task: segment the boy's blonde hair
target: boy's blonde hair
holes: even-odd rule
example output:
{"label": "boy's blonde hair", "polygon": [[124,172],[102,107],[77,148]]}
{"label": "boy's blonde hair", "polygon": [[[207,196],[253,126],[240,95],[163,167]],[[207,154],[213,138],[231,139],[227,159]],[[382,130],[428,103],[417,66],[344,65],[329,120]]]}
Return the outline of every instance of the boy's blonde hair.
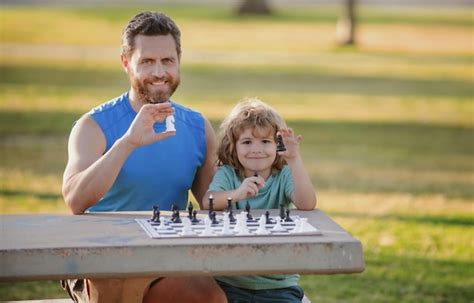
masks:
{"label": "boy's blonde hair", "polygon": [[[276,135],[279,129],[287,127],[282,117],[271,107],[257,98],[251,98],[238,103],[232,110],[229,115],[225,118],[220,127],[220,142],[217,151],[218,165],[229,165],[235,168],[239,177],[244,178],[244,170],[238,159],[236,148],[236,143],[242,133],[247,129],[251,129],[254,136],[262,135],[261,131],[267,129],[271,131],[271,135],[276,141]],[[282,157],[277,154],[274,162],[272,166],[272,174],[282,169],[286,162]]]}

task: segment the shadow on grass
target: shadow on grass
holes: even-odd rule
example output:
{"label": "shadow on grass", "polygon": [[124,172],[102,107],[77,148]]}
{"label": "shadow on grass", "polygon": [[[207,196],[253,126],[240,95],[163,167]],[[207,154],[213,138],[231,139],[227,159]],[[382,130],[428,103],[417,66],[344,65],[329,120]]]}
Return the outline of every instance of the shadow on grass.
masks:
{"label": "shadow on grass", "polygon": [[186,76],[186,83],[191,90],[222,91],[232,90],[246,92],[261,92],[304,93],[315,93],[378,96],[395,96],[454,97],[469,97],[473,95],[472,81],[444,79],[441,75],[439,79],[399,78],[381,75],[377,76],[347,75],[327,70],[323,70],[316,67],[298,68],[281,68],[251,69],[244,67],[240,68],[223,66],[199,66],[184,67],[183,71]]}
{"label": "shadow on grass", "polygon": [[340,212],[328,211],[328,214],[335,217],[341,217],[363,219],[371,219],[382,220],[385,222],[389,220],[401,221],[405,222],[421,224],[447,225],[456,226],[464,226],[469,227],[474,226],[474,218],[467,216],[457,216],[449,215],[445,216],[437,215],[406,215],[392,214],[386,215],[364,214],[357,213],[351,212]]}
{"label": "shadow on grass", "polygon": [[352,302],[356,303],[369,302],[402,302],[406,303],[433,302],[471,302],[474,297],[474,291],[472,287],[473,268],[474,262],[468,261],[444,260],[438,260],[426,258],[394,255],[378,255],[366,251],[366,269],[362,274],[323,276],[302,276],[301,283],[308,297],[316,302]]}
{"label": "shadow on grass", "polygon": [[[454,97],[471,97],[473,93],[472,81],[445,79],[441,76],[437,79],[397,78],[382,76],[364,76],[346,75],[314,68],[286,69],[270,68],[254,69],[223,66],[186,66],[182,68],[186,84],[185,89],[191,92],[221,92],[226,93],[230,90],[246,92],[270,92],[299,93],[308,92],[333,94],[395,96]],[[121,69],[111,70],[71,67],[53,67],[45,65],[23,66],[4,64],[0,66],[2,72],[0,76],[0,83],[11,85],[31,85],[53,87],[84,87],[95,88],[106,87],[127,89],[128,81]]]}

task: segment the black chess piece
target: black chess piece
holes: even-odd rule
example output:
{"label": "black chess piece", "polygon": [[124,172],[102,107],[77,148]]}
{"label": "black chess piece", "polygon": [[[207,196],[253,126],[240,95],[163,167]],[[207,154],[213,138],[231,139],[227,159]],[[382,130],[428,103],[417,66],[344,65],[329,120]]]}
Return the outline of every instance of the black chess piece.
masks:
{"label": "black chess piece", "polygon": [[176,219],[177,213],[177,206],[174,204],[172,204],[171,209],[172,213],[171,217],[171,221],[174,222],[175,217]]}
{"label": "black chess piece", "polygon": [[293,222],[293,221],[290,216],[290,210],[288,207],[286,210],[286,215],[285,222]]}
{"label": "black chess piece", "polygon": [[197,212],[195,209],[192,214],[192,220],[191,218],[192,223],[199,223],[199,219],[197,219]]}
{"label": "black chess piece", "polygon": [[212,225],[217,225],[219,223],[216,217],[216,213],[214,210],[211,214],[211,217]]}
{"label": "black chess piece", "polygon": [[213,197],[211,194],[208,199],[209,205],[209,218],[212,219],[211,216],[212,212],[214,211],[213,206],[214,208],[213,203]]}
{"label": "black chess piece", "polygon": [[156,223],[160,223],[160,210],[157,210],[156,212],[156,216],[154,222]]}
{"label": "black chess piece", "polygon": [[268,224],[272,224],[272,222],[270,218],[270,212],[267,210],[265,213],[265,218],[266,222],[264,223]]}
{"label": "black chess piece", "polygon": [[159,222],[159,206],[155,206],[157,205],[153,206],[152,216],[150,220],[152,222]]}
{"label": "black chess piece", "polygon": [[180,216],[180,213],[179,208],[175,210],[173,214],[174,218],[173,220],[172,218],[172,222],[175,223],[182,223]]}
{"label": "black chess piece", "polygon": [[236,220],[233,216],[232,203],[232,199],[233,198],[229,197],[227,199],[227,205],[228,203],[227,210],[228,214],[229,212],[229,221],[232,223],[236,221]]}
{"label": "black chess piece", "polygon": [[233,217],[233,212],[232,207],[229,212],[229,221],[232,223],[236,222],[236,220],[234,216]]}
{"label": "black chess piece", "polygon": [[189,200],[188,205],[188,217],[191,221],[192,220],[193,208],[193,206],[191,202]]}
{"label": "black chess piece", "polygon": [[280,204],[280,217],[283,221],[284,220],[286,216],[285,217],[285,213],[284,204]]}
{"label": "black chess piece", "polygon": [[253,220],[253,218],[251,214],[250,215],[250,210],[251,208],[249,202],[247,201],[246,203],[245,210],[247,213],[247,220],[250,221],[248,220]]}
{"label": "black chess piece", "polygon": [[282,136],[279,134],[277,134],[276,151],[279,152],[286,151],[286,148],[283,142]]}

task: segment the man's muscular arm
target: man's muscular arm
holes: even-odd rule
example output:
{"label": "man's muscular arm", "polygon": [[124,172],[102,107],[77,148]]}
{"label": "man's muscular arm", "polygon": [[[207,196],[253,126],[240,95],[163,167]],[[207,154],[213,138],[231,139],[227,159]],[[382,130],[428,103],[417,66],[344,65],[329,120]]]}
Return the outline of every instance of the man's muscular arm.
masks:
{"label": "man's muscular arm", "polygon": [[82,214],[88,208],[98,202],[101,197],[110,189],[130,153],[137,147],[148,144],[173,136],[175,132],[156,134],[153,129],[153,124],[157,121],[161,121],[168,115],[173,113],[171,106],[167,104],[150,104],[142,107],[132,124],[124,136],[115,142],[111,148],[105,153],[105,138],[99,126],[90,116],[83,116],[74,126],[69,139],[68,148],[68,162],[64,173],[62,191],[66,203],[74,214]]}

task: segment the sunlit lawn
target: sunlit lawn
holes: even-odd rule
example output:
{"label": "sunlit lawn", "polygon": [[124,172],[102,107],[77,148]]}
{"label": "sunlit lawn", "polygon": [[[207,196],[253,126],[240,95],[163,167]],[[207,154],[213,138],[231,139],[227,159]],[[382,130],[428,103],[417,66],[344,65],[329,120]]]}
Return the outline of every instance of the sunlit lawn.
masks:
{"label": "sunlit lawn", "polygon": [[[333,7],[281,10],[272,18],[239,20],[224,8],[165,7],[164,11],[176,18],[183,32],[182,84],[174,97],[177,101],[200,111],[210,118],[216,129],[227,111],[240,99],[247,96],[258,96],[278,109],[297,132],[303,134],[302,155],[318,193],[319,207],[363,242],[367,269],[361,275],[303,276],[301,282],[309,298],[315,302],[472,302],[474,298],[473,224],[474,178],[473,88],[472,10],[419,10],[409,11],[361,9],[360,43],[358,48],[339,49],[334,45],[333,36],[337,10]],[[71,123],[92,107],[119,94],[128,88],[127,78],[119,66],[118,56],[121,27],[136,10],[128,8],[110,9],[10,8],[2,6],[0,62],[0,209],[2,213],[67,212],[60,194],[61,179],[66,159],[66,143]],[[45,282],[0,283],[0,300],[66,297],[56,281]]]}

